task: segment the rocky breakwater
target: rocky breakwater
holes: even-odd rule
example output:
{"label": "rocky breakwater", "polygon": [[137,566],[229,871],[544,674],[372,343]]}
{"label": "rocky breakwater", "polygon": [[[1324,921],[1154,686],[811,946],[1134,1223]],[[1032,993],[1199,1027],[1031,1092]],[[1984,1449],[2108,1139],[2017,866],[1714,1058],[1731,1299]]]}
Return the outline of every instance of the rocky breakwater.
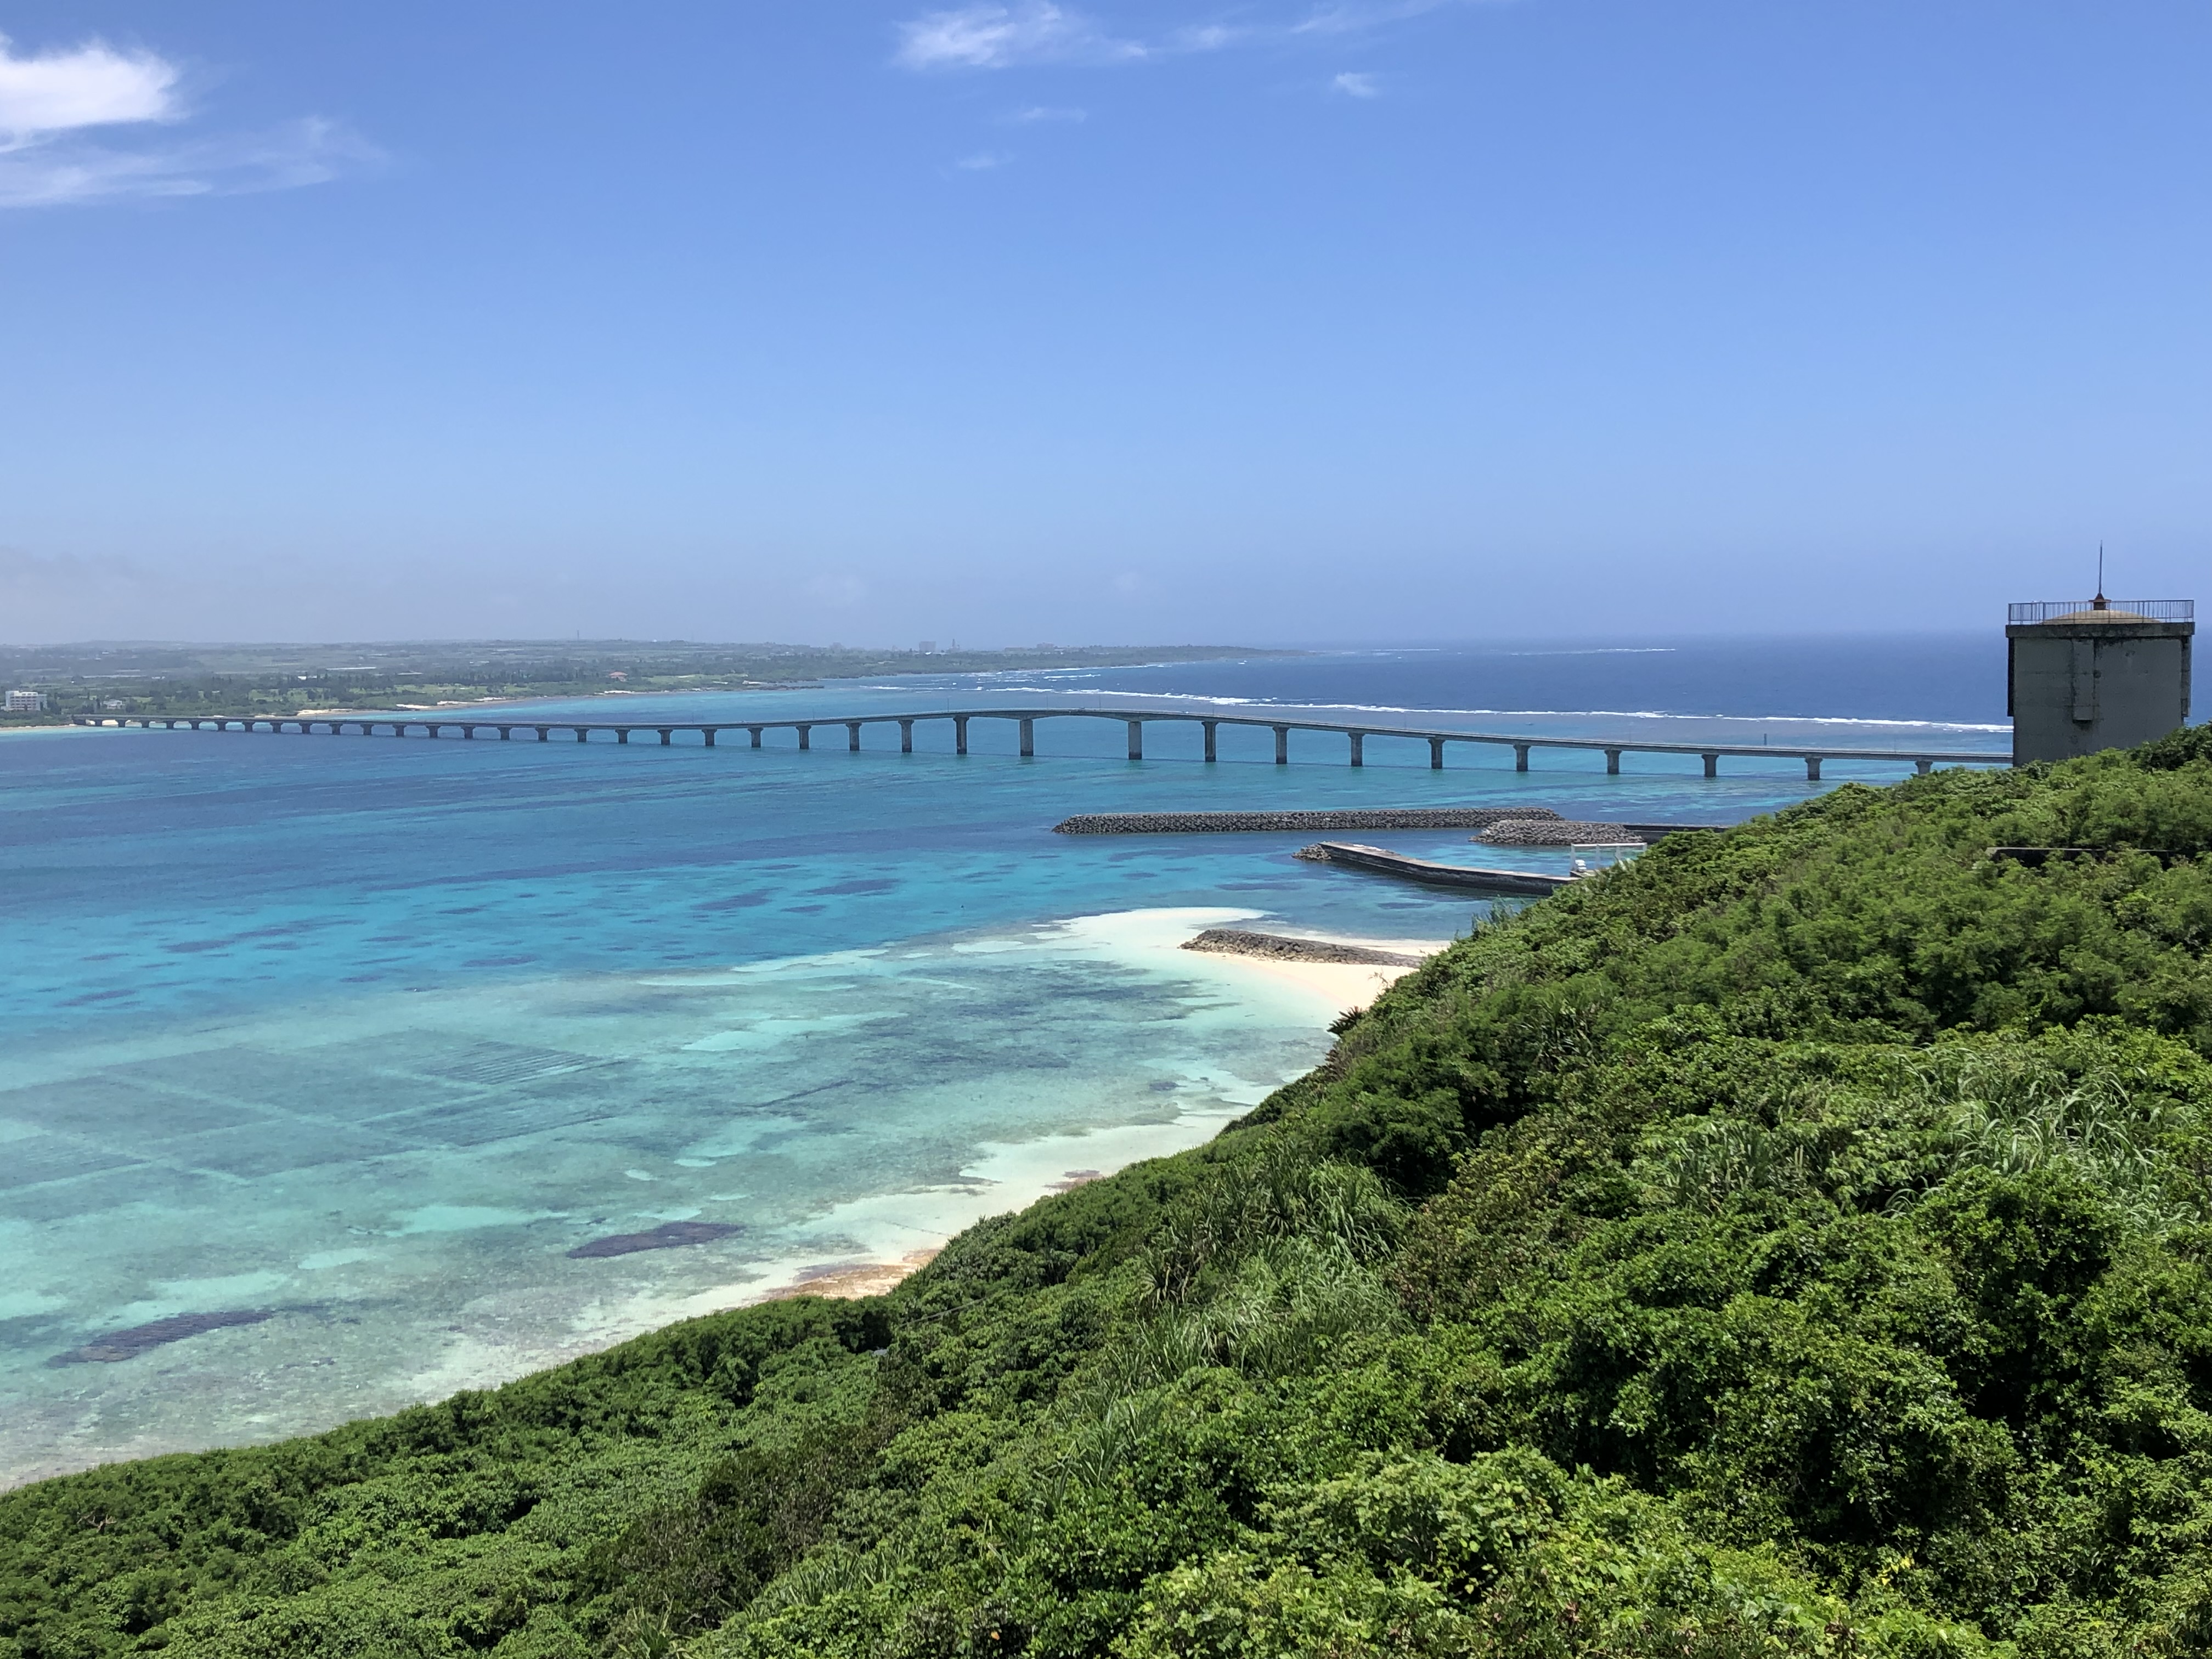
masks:
{"label": "rocky breakwater", "polygon": [[1416,967],[1425,959],[1422,956],[1322,939],[1304,939],[1239,929],[1212,928],[1204,931],[1179,947],[1186,951],[1251,957],[1274,960],[1339,964]]}
{"label": "rocky breakwater", "polygon": [[1558,813],[1541,808],[1444,807],[1352,809],[1334,811],[1210,811],[1086,814],[1072,817],[1054,826],[1054,834],[1171,834],[1228,832],[1301,832],[1358,830],[1486,829],[1502,821],[1558,821]]}
{"label": "rocky breakwater", "polygon": [[1502,818],[1484,826],[1475,840],[1488,845],[1564,847],[1583,844],[1643,843],[1647,838],[1644,827],[1619,823],[1560,820],[1555,814],[1542,817],[1525,816]]}

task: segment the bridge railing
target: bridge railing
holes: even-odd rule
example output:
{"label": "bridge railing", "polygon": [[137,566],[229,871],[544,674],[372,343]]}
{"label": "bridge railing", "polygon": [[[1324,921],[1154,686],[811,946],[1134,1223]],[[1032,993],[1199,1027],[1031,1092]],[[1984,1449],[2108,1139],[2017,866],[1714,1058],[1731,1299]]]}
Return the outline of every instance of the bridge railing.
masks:
{"label": "bridge railing", "polygon": [[1022,756],[1033,756],[1035,722],[1046,719],[1100,719],[1127,725],[1129,759],[1143,759],[1143,726],[1162,722],[1203,726],[1206,761],[1216,760],[1215,729],[1222,726],[1273,731],[1276,764],[1288,764],[1290,732],[1344,736],[1350,765],[1364,766],[1364,739],[1372,737],[1426,743],[1431,769],[1442,769],[1446,744],[1472,743],[1514,750],[1516,770],[1528,771],[1533,750],[1551,750],[1604,754],[1607,773],[1617,773],[1626,753],[1702,757],[1706,776],[1716,776],[1722,757],[1799,760],[1811,780],[1820,780],[1823,761],[1911,763],[1923,774],[1935,763],[2003,764],[2007,757],[1978,751],[1877,750],[1829,746],[1658,742],[1599,737],[1553,737],[1389,726],[1250,714],[1066,706],[1048,708],[988,708],[835,715],[817,718],[698,722],[616,721],[370,713],[349,715],[81,717],[74,723],[90,726],[200,726],[312,730],[319,726],[333,734],[351,727],[367,735],[381,727],[399,737],[417,727],[434,738],[450,728],[472,738],[480,731],[506,738],[526,732],[543,743],[556,730],[585,743],[593,732],[608,732],[626,745],[635,732],[653,732],[667,746],[677,732],[695,732],[711,748],[719,734],[746,732],[757,749],[768,731],[793,730],[804,750],[814,729],[845,727],[850,750],[860,750],[862,727],[896,725],[901,728],[901,749],[911,752],[915,725],[927,721],[951,721],[956,733],[956,754],[966,755],[970,721],[995,720],[1018,723]]}

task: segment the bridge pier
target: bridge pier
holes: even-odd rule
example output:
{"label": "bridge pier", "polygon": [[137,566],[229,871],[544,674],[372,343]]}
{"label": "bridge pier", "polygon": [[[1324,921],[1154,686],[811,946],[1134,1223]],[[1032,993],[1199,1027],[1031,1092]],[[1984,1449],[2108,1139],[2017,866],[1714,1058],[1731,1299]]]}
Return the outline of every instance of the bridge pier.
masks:
{"label": "bridge pier", "polygon": [[[1604,755],[1607,775],[1617,775],[1630,752],[1699,757],[1706,778],[1716,778],[1723,754],[1742,752],[1780,759],[1789,750],[1700,750],[1691,744],[1636,744],[1616,738],[1516,738],[1504,733],[1359,726],[1319,721],[1273,720],[1235,714],[1213,715],[1096,706],[1077,708],[945,709],[902,716],[890,714],[728,725],[677,723],[657,726],[565,720],[541,724],[385,715],[106,715],[95,711],[67,716],[74,725],[92,727],[314,734],[411,737],[418,728],[426,739],[441,739],[450,726],[470,741],[495,730],[503,742],[527,731],[544,744],[558,728],[584,744],[603,731],[626,746],[637,731],[658,732],[662,747],[673,746],[676,731],[697,732],[704,747],[716,747],[723,732],[744,731],[753,749],[762,748],[769,726],[793,731],[799,749],[811,749],[813,727],[844,726],[849,751],[860,751],[869,724],[898,722],[901,753],[913,754],[915,723],[922,718],[952,721],[957,755],[969,755],[969,726],[974,719],[1014,720],[1021,757],[1035,758],[1036,722],[1058,714],[1121,720],[1126,726],[1128,759],[1142,762],[1145,725],[1152,719],[1188,720],[1200,726],[1205,761],[1218,762],[1221,726],[1272,730],[1276,764],[1287,765],[1291,732],[1342,732],[1352,767],[1364,767],[1365,738],[1382,736],[1426,742],[1431,769],[1443,769],[1445,745],[1453,741],[1475,741],[1512,749],[1516,771],[1528,773],[1536,748],[1564,746]],[[1975,753],[1845,749],[1828,753],[1798,751],[1810,783],[1822,781],[1826,760],[1911,762],[1917,775],[1928,775],[1938,763],[1989,764],[1991,757]]]}

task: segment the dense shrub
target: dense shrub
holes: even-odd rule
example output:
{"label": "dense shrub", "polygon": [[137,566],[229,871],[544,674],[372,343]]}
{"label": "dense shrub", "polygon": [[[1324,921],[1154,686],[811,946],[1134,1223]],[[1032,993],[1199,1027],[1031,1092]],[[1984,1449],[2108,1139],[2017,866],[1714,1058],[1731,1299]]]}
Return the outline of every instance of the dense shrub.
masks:
{"label": "dense shrub", "polygon": [[[1837,792],[1736,831],[1674,837],[1621,869],[1478,931],[1340,1030],[1331,1060],[1213,1142],[976,1227],[889,1298],[854,1305],[792,1303],[699,1320],[504,1389],[279,1446],[113,1467],[0,1498],[0,1652],[72,1659],[161,1648],[177,1655],[1128,1656],[1449,1655],[2079,1659],[2212,1650],[2212,738],[2192,731],[2126,756]],[[2021,845],[2084,849],[2038,866],[1987,854]]]}

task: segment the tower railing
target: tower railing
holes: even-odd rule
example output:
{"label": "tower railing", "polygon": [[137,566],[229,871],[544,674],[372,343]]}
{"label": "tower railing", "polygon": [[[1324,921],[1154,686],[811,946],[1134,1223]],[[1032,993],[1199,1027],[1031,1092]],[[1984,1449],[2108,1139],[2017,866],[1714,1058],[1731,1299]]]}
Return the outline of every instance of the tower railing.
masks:
{"label": "tower railing", "polygon": [[2110,612],[2116,622],[2137,618],[2161,622],[2194,622],[2193,599],[2109,600],[2100,598],[2092,599],[2012,603],[2008,607],[2008,623],[2015,625],[2039,623],[2087,613]]}

